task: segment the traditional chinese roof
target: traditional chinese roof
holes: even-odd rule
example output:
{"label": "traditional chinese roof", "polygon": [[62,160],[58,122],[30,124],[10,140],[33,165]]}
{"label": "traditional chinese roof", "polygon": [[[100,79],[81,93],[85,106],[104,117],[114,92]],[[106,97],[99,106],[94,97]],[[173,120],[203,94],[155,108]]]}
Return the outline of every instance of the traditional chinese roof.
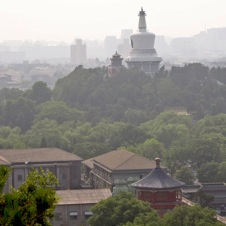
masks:
{"label": "traditional chinese roof", "polygon": [[168,175],[167,174],[160,166],[160,159],[158,158],[156,158],[156,167],[146,176],[140,180],[132,184],[133,187],[140,189],[144,188],[144,189],[163,190],[168,189],[181,188],[184,184],[184,183],[177,180]]}
{"label": "traditional chinese roof", "polygon": [[74,190],[60,190],[56,191],[57,195],[60,196],[60,200],[59,200],[57,205],[66,205],[85,204],[95,204],[99,202],[112,196],[110,189],[78,189]]}
{"label": "traditional chinese roof", "polygon": [[117,50],[113,56],[114,57],[120,57],[122,55],[118,54]]}
{"label": "traditional chinese roof", "polygon": [[27,163],[38,162],[36,163],[45,162],[54,162],[75,161],[81,161],[82,159],[76,155],[57,148],[38,148],[34,149],[30,148],[31,149],[0,149],[0,158],[1,162],[3,161],[7,163],[24,163],[22,164]]}
{"label": "traditional chinese roof", "polygon": [[110,171],[133,170],[150,170],[154,168],[155,166],[155,162],[131,152],[123,149],[119,150],[115,150],[99,156],[95,157],[92,159],[93,163],[98,165]]}
{"label": "traditional chinese roof", "polygon": [[0,165],[10,165],[10,162],[2,156],[0,156]]}

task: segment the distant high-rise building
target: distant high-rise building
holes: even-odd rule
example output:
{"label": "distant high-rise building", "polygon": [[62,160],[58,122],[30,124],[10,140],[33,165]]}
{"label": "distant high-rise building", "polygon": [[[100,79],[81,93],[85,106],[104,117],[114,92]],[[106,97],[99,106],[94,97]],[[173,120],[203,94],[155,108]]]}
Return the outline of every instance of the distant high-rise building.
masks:
{"label": "distant high-rise building", "polygon": [[75,66],[82,65],[84,66],[86,63],[87,59],[87,55],[86,44],[82,42],[82,39],[76,39],[74,45],[73,43],[70,47],[70,55],[71,63],[75,65]]}
{"label": "distant high-rise building", "polygon": [[133,30],[131,29],[124,29],[122,30],[121,31],[121,37],[119,41],[119,43],[117,47],[118,52],[120,52],[123,58],[127,57],[129,54],[131,50],[130,41],[130,36],[133,32]]}
{"label": "distant high-rise building", "polygon": [[154,47],[155,39],[155,34],[151,33],[146,30],[146,20],[145,18],[146,14],[142,7],[139,13],[139,15],[138,32],[134,33],[130,36],[132,50],[131,50],[129,55],[126,60],[126,61],[128,68],[138,68],[142,70],[146,73],[150,73],[151,74],[157,72],[159,69],[159,65],[162,60],[162,58],[158,56],[156,51]]}

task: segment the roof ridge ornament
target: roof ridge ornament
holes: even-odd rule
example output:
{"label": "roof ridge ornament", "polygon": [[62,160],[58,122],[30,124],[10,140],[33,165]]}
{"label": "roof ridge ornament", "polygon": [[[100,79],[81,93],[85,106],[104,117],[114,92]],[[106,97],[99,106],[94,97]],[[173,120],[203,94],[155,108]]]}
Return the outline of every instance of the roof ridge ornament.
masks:
{"label": "roof ridge ornament", "polygon": [[160,166],[161,159],[157,157],[156,159],[155,157],[156,167],[157,168],[161,167]]}

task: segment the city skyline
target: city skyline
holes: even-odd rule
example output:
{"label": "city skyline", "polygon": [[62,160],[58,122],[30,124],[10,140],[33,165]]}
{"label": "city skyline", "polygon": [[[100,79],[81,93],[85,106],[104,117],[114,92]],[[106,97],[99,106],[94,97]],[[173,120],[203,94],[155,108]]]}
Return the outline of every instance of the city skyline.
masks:
{"label": "city skyline", "polygon": [[157,1],[143,0],[139,1],[99,0],[94,1],[88,0],[42,0],[38,1],[32,0],[24,0],[16,1],[10,0],[6,1],[0,0],[1,4],[0,15],[0,28],[2,32],[0,41],[9,40],[29,40],[64,41],[71,44],[75,38],[89,39],[91,40],[102,39],[106,36],[113,35],[120,37],[120,33],[122,29],[130,29],[137,30],[138,20],[138,12],[142,6],[148,16],[146,17],[148,30],[158,35],[174,37],[188,37],[210,28],[226,27],[226,15],[224,11],[226,4],[225,0],[170,0],[161,0]]}

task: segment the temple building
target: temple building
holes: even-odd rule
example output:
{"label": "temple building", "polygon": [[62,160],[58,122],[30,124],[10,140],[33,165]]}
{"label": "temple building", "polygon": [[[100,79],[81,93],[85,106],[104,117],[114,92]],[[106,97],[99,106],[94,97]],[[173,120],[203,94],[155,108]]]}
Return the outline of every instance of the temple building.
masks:
{"label": "temple building", "polygon": [[108,66],[108,74],[110,77],[118,74],[119,70],[122,68],[123,68],[122,62],[123,58],[122,59],[121,55],[118,54],[117,51],[116,52],[112,57],[111,59],[110,57],[111,63],[112,64]]}
{"label": "temple building", "polygon": [[164,215],[167,211],[172,209],[178,205],[182,205],[182,188],[184,185],[184,183],[177,180],[169,176],[160,166],[160,160],[161,159],[157,158],[155,159],[156,163],[156,167],[146,176],[140,180],[132,184],[131,186],[135,188],[135,193],[138,199],[149,202],[150,203],[150,207],[154,209],[158,212],[160,216]]}
{"label": "temple building", "polygon": [[126,60],[126,61],[128,68],[137,68],[144,71],[145,73],[152,74],[159,71],[159,65],[162,60],[162,58],[158,56],[156,51],[154,47],[155,39],[155,34],[152,33],[147,31],[146,26],[146,20],[145,18],[146,14],[142,7],[140,13],[139,11],[139,16],[138,31],[130,36],[132,50],[131,50],[129,55]]}

